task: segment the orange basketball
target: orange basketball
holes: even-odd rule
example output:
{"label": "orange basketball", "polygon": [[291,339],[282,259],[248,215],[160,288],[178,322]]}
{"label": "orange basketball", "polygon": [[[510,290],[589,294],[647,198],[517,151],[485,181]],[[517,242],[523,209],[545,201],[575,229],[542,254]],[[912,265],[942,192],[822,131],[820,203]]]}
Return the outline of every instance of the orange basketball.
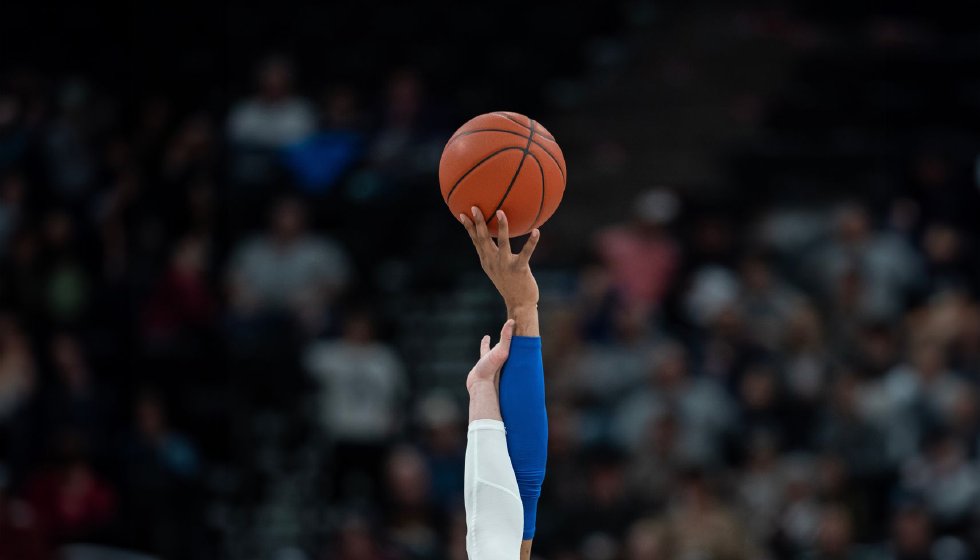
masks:
{"label": "orange basketball", "polygon": [[545,127],[523,115],[510,112],[495,112],[476,116],[458,129],[446,144],[440,161],[439,178],[443,197],[455,217],[462,213],[469,216],[471,207],[476,206],[482,211],[492,234],[497,235],[496,211],[501,208],[508,218],[511,237],[524,235],[547,221],[556,210],[562,198],[566,181],[566,167],[562,152],[554,138]]}

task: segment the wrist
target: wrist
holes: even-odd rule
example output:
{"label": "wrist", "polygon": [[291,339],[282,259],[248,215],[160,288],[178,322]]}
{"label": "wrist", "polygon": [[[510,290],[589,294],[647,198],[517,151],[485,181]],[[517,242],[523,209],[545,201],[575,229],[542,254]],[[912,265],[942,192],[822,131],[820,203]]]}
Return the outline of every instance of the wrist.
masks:
{"label": "wrist", "polygon": [[536,314],[538,309],[538,305],[536,302],[530,303],[513,303],[507,302],[506,306],[509,318],[516,318],[519,316],[525,316],[531,314]]}
{"label": "wrist", "polygon": [[468,384],[468,390],[470,399],[469,410],[469,421],[471,422],[482,419],[496,420],[501,421],[502,419],[499,406],[499,396],[495,383],[490,380],[481,379]]}
{"label": "wrist", "polygon": [[475,394],[489,391],[496,392],[497,390],[497,383],[495,379],[477,379],[467,384],[468,391],[471,397]]}
{"label": "wrist", "polygon": [[515,320],[515,327],[514,334],[518,336],[540,336],[537,304],[507,305],[508,318]]}

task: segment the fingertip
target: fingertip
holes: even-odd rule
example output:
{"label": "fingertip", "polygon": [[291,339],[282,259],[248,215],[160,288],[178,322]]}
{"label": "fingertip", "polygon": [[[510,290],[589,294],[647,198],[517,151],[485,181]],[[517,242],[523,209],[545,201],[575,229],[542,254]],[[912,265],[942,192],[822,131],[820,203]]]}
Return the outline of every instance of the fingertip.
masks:
{"label": "fingertip", "polygon": [[471,213],[472,213],[474,217],[476,217],[480,215],[480,212],[478,208],[479,207],[473,206],[471,208]]}
{"label": "fingertip", "polygon": [[458,216],[459,221],[464,224],[466,223],[466,217],[464,213],[460,213]]}
{"label": "fingertip", "polygon": [[496,216],[499,222],[505,222],[506,220],[506,216],[503,210],[497,210],[496,212]]}
{"label": "fingertip", "polygon": [[531,238],[534,239],[538,239],[540,236],[540,230],[536,228],[532,230],[531,234]]}

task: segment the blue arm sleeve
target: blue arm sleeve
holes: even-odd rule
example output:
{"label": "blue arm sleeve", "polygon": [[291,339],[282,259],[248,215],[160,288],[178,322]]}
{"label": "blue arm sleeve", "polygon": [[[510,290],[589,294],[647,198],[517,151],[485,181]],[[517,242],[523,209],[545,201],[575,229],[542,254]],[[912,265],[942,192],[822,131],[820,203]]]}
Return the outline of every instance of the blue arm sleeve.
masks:
{"label": "blue arm sleeve", "polygon": [[536,337],[513,336],[508,359],[503,368],[500,381],[499,395],[501,412],[506,429],[507,446],[516,477],[524,512],[523,540],[529,540],[534,537],[537,505],[546,469],[548,427],[545,400],[543,364],[541,349],[541,339]]}

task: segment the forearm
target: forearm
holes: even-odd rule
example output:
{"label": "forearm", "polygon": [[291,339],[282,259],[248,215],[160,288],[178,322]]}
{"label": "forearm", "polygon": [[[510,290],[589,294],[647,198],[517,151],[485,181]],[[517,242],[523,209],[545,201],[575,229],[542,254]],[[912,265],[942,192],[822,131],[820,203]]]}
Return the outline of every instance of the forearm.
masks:
{"label": "forearm", "polygon": [[469,413],[469,422],[485,419],[501,421],[502,419],[499,403],[498,389],[496,383],[488,381],[477,381],[468,388],[470,398]]}
{"label": "forearm", "polygon": [[515,477],[507,451],[504,425],[497,420],[481,419],[469,424],[464,473],[464,502],[467,528],[466,549],[470,560],[517,560],[515,554],[523,554],[522,533],[522,506]]}
{"label": "forearm", "polygon": [[[513,305],[509,305],[507,311],[507,318],[515,320],[515,335],[527,337],[540,337],[540,333],[539,318],[537,304],[533,304]],[[532,539],[522,540],[520,555],[520,560],[530,560],[532,547]]]}
{"label": "forearm", "polygon": [[[545,474],[548,439],[548,432],[543,368],[541,350],[541,339],[536,336],[515,336],[511,343],[510,354],[501,374],[499,394],[501,414],[507,427],[507,442],[524,508],[524,541],[530,541],[535,534],[537,504]],[[518,314],[518,329],[522,320],[528,323],[523,332],[536,332],[536,312],[525,309]]]}
{"label": "forearm", "polygon": [[521,542],[520,556],[520,560],[530,560],[532,544],[532,540],[525,540]]}

